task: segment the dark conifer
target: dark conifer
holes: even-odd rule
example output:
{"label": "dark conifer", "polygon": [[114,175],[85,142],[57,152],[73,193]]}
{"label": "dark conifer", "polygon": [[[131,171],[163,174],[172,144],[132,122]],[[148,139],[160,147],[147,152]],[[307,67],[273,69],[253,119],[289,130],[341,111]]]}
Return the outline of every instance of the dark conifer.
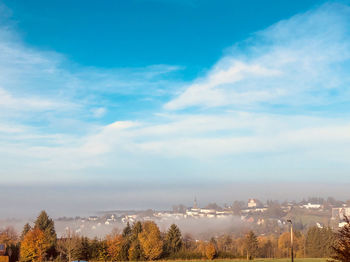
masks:
{"label": "dark conifer", "polygon": [[29,223],[26,223],[24,226],[21,236],[21,240],[23,240],[24,236],[31,230],[31,225],[30,227]]}
{"label": "dark conifer", "polygon": [[341,228],[336,234],[336,239],[332,247],[334,254],[332,255],[332,259],[343,262],[349,262],[350,260],[350,223],[349,218],[345,216],[345,219],[346,225]]}
{"label": "dark conifer", "polygon": [[34,224],[34,228],[37,228],[44,232],[46,238],[50,245],[49,249],[47,251],[47,256],[46,256],[48,259],[53,258],[56,254],[56,249],[55,249],[57,241],[57,237],[54,225],[54,221],[49,217],[45,211],[42,211],[37,218]]}
{"label": "dark conifer", "polygon": [[253,259],[255,257],[258,250],[258,241],[256,236],[253,231],[250,231],[246,236],[245,241],[245,245],[247,257],[248,261],[249,260]]}
{"label": "dark conifer", "polygon": [[166,251],[170,254],[173,254],[179,251],[181,248],[183,244],[181,232],[179,228],[174,224],[172,224],[169,229],[166,235],[165,242]]}
{"label": "dark conifer", "polygon": [[124,238],[129,237],[132,233],[132,232],[129,222],[127,222],[127,224],[125,228],[123,230],[122,235]]}

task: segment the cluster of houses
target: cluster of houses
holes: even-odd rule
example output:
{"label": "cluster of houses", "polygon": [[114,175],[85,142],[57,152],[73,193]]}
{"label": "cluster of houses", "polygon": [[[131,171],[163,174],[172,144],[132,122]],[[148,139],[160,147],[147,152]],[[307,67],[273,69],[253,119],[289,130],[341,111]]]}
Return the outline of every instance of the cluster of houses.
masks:
{"label": "cluster of houses", "polygon": [[186,213],[184,214],[184,218],[201,218],[205,217],[210,218],[222,218],[224,217],[233,215],[233,213],[231,209],[229,208],[225,208],[222,210],[218,210],[211,208],[199,208],[196,200],[195,198],[194,204],[192,208],[186,210]]}
{"label": "cluster of houses", "polygon": [[[220,219],[234,216],[233,207],[217,208],[200,208],[195,198],[193,207],[188,208],[182,212],[160,211],[153,211],[149,210],[148,212],[142,211],[118,211],[100,216],[91,216],[87,218],[80,218],[74,222],[78,226],[75,231],[77,233],[81,233],[86,230],[97,230],[103,228],[110,228],[123,224],[129,223],[131,224],[137,221],[145,221],[150,220],[162,222],[165,221],[173,221],[185,219],[199,219],[203,218],[212,219]],[[267,205],[263,205],[259,200],[253,198],[248,200],[245,205],[240,208],[240,219],[244,222],[253,223],[257,225],[263,225],[268,217],[263,215],[269,208]],[[324,212],[324,208],[322,204],[317,204],[304,202],[299,204],[293,203],[286,203],[280,206],[281,210],[286,214],[293,208],[297,208],[305,210],[305,212]],[[344,216],[350,217],[350,207],[344,205],[340,207],[333,207],[331,213],[331,220],[335,223],[339,223],[339,227],[344,226]],[[283,224],[283,221],[277,220],[278,223]],[[318,222],[317,225],[321,225]]]}

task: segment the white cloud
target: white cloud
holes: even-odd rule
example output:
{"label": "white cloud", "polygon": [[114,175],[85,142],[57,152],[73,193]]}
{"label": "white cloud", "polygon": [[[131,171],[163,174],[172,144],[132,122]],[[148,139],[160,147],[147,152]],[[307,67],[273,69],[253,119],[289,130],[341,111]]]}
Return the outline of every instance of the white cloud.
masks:
{"label": "white cloud", "polygon": [[102,107],[98,107],[100,108],[94,108],[90,111],[92,111],[94,117],[97,118],[103,117],[106,113],[107,112],[106,108]]}
{"label": "white cloud", "polygon": [[336,120],[323,118],[299,116],[283,116],[259,114],[233,113],[219,116],[202,115],[182,116],[176,116],[167,123],[156,125],[128,123],[121,128],[119,122],[105,127],[99,134],[88,138],[87,145],[94,144],[95,148],[101,148],[105,150],[95,150],[94,153],[103,153],[112,152],[116,150],[142,153],[173,158],[173,157],[210,158],[221,156],[255,153],[283,152],[295,149],[300,152],[307,151],[316,147],[326,151],[335,145],[340,150],[344,150],[350,142],[350,121]]}
{"label": "white cloud", "polygon": [[37,97],[15,97],[4,89],[0,88],[0,108],[5,109],[17,111],[27,111],[32,110],[36,111],[47,110],[51,110],[55,109],[58,110],[64,108],[62,109],[66,109],[70,106],[68,103],[64,103],[60,104],[59,102],[41,98]]}
{"label": "white cloud", "polygon": [[179,109],[200,104],[211,107],[233,104],[247,103],[267,100],[272,97],[279,96],[280,90],[276,90],[274,94],[266,90],[256,90],[237,92],[228,90],[228,85],[232,85],[247,78],[251,79],[257,77],[256,78],[277,76],[281,73],[277,70],[269,69],[256,64],[249,65],[239,61],[231,60],[229,68],[216,68],[208,74],[206,78],[197,81],[191,85],[177,98],[176,98],[165,105],[165,109]]}
{"label": "white cloud", "polygon": [[[349,89],[350,79],[347,72],[349,68],[350,54],[350,22],[348,18],[350,14],[350,8],[346,6],[330,5],[325,5],[318,9],[301,15],[297,15],[288,20],[282,21],[256,34],[244,44],[232,48],[232,52],[224,57],[204,76],[195,80],[190,85],[186,86],[184,91],[165,105],[165,109],[174,110],[196,106],[200,107],[241,106],[255,107],[263,104],[270,107],[275,105],[294,106],[322,106],[350,100]],[[332,91],[335,95],[329,95]]]}
{"label": "white cloud", "polygon": [[[138,116],[123,115],[121,122],[115,109],[124,105],[122,99],[110,98],[116,95],[128,95],[143,96],[140,100],[151,101],[155,97],[172,94],[170,87],[183,86],[183,81],[173,82],[166,79],[165,75],[182,68],[163,65],[132,69],[113,69],[83,68],[72,64],[59,54],[38,51],[27,47],[8,32],[0,31],[4,37],[0,39],[0,140],[1,144],[0,153],[3,180],[67,181],[89,177],[102,179],[110,177],[127,179],[143,175],[165,177],[171,172],[178,176],[210,176],[211,171],[224,174],[229,178],[234,178],[260,164],[263,169],[258,171],[256,177],[266,174],[266,165],[280,166],[279,172],[294,172],[300,162],[303,169],[315,172],[332,165],[337,173],[349,172],[350,124],[349,112],[330,108],[349,101],[349,67],[350,49],[348,7],[341,8],[333,5],[326,5],[319,9],[293,17],[258,33],[242,46],[236,46],[205,75],[187,84],[178,96],[164,105],[166,110],[154,110]],[[195,106],[200,110],[179,113],[170,110],[186,109]],[[102,122],[107,111],[111,124]],[[131,106],[124,111],[134,110]]]}

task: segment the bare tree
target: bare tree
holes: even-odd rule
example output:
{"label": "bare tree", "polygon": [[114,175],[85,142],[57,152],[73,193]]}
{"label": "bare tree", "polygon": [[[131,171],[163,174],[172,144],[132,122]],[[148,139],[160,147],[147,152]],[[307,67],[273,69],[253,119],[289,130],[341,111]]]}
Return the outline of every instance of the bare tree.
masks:
{"label": "bare tree", "polygon": [[57,249],[61,257],[62,257],[62,254],[68,261],[72,261],[72,257],[74,250],[76,247],[79,240],[79,238],[76,234],[72,233],[70,229],[69,228],[66,232],[66,233],[62,238],[58,240],[57,245]]}

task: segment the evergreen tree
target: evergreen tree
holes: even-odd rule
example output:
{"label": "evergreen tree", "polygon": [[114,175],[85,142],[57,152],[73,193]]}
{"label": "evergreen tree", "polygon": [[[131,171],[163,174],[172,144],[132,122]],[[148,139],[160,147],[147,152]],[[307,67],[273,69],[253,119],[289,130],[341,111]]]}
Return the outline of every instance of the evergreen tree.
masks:
{"label": "evergreen tree", "polygon": [[132,233],[132,232],[129,222],[127,222],[127,224],[125,228],[123,230],[122,236],[125,238],[130,236]]}
{"label": "evergreen tree", "polygon": [[310,257],[320,258],[321,257],[328,257],[330,256],[332,252],[332,248],[331,247],[333,243],[334,239],[334,234],[331,228],[327,227],[328,228],[319,228],[315,226],[315,227],[310,227],[306,235],[306,244],[305,242],[307,256]]}
{"label": "evergreen tree", "polygon": [[142,232],[142,223],[139,221],[137,221],[137,222],[133,224],[131,235],[132,236],[132,240],[137,239],[139,234]]}
{"label": "evergreen tree", "polygon": [[247,257],[247,261],[248,259],[250,260],[254,258],[258,250],[258,241],[256,236],[253,231],[251,231],[246,235],[245,240],[245,246]]}
{"label": "evergreen tree", "polygon": [[90,254],[91,254],[90,242],[88,238],[86,237],[82,237],[81,240],[81,255],[82,259],[80,260],[89,260],[91,256]]}
{"label": "evergreen tree", "polygon": [[333,255],[333,251],[332,247],[334,243],[336,237],[333,231],[330,227],[326,227],[322,229],[322,236],[323,242],[322,247],[323,253],[323,257],[331,257],[332,253]]}
{"label": "evergreen tree", "polygon": [[306,236],[306,248],[307,256],[310,257],[320,257],[320,253],[321,245],[320,240],[321,242],[319,229],[315,226],[308,229]]}
{"label": "evergreen tree", "polygon": [[90,258],[90,246],[89,241],[87,237],[82,237],[77,241],[72,253],[72,258],[76,260],[89,260]]}
{"label": "evergreen tree", "polygon": [[125,228],[123,230],[122,235],[123,239],[122,246],[121,256],[121,260],[124,260],[122,261],[128,260],[129,254],[129,252],[128,254],[132,241],[132,230],[128,221],[127,224]]}
{"label": "evergreen tree", "polygon": [[142,226],[141,222],[138,221],[134,223],[131,229],[130,240],[130,246],[128,252],[128,259],[131,261],[145,260],[141,247],[140,242],[138,238],[139,235],[142,231]]}
{"label": "evergreen tree", "polygon": [[91,260],[96,261],[100,260],[99,259],[99,254],[100,242],[96,237],[91,241],[90,246],[90,256]]}
{"label": "evergreen tree", "polygon": [[26,223],[24,226],[21,236],[21,240],[23,240],[24,236],[31,230],[31,227],[29,223]]}
{"label": "evergreen tree", "polygon": [[180,229],[174,224],[172,224],[169,229],[166,235],[165,241],[165,245],[167,253],[172,254],[176,253],[177,252],[181,249],[183,243],[182,241],[182,237]]}
{"label": "evergreen tree", "polygon": [[344,217],[347,224],[340,229],[339,232],[336,233],[336,237],[335,241],[332,246],[334,253],[332,256],[333,259],[337,261],[345,262],[349,262],[350,260],[350,222],[348,217]]}
{"label": "evergreen tree", "polygon": [[132,242],[130,247],[128,251],[128,258],[130,261],[134,261],[145,260],[141,247],[140,243],[138,239],[137,239]]}
{"label": "evergreen tree", "polygon": [[100,242],[98,250],[98,259],[96,260],[101,261],[105,261],[109,260],[108,247],[107,242],[108,241],[104,240]]}
{"label": "evergreen tree", "polygon": [[120,256],[122,261],[126,261],[128,260],[129,252],[128,254],[131,244],[131,243],[130,239],[126,238],[124,238],[122,243],[122,247],[121,254]]}
{"label": "evergreen tree", "polygon": [[34,224],[34,228],[37,228],[44,232],[45,237],[49,244],[49,247],[46,253],[46,258],[50,259],[56,255],[56,251],[55,246],[56,248],[57,237],[54,225],[54,221],[50,218],[49,217],[45,211],[42,211],[37,218]]}

